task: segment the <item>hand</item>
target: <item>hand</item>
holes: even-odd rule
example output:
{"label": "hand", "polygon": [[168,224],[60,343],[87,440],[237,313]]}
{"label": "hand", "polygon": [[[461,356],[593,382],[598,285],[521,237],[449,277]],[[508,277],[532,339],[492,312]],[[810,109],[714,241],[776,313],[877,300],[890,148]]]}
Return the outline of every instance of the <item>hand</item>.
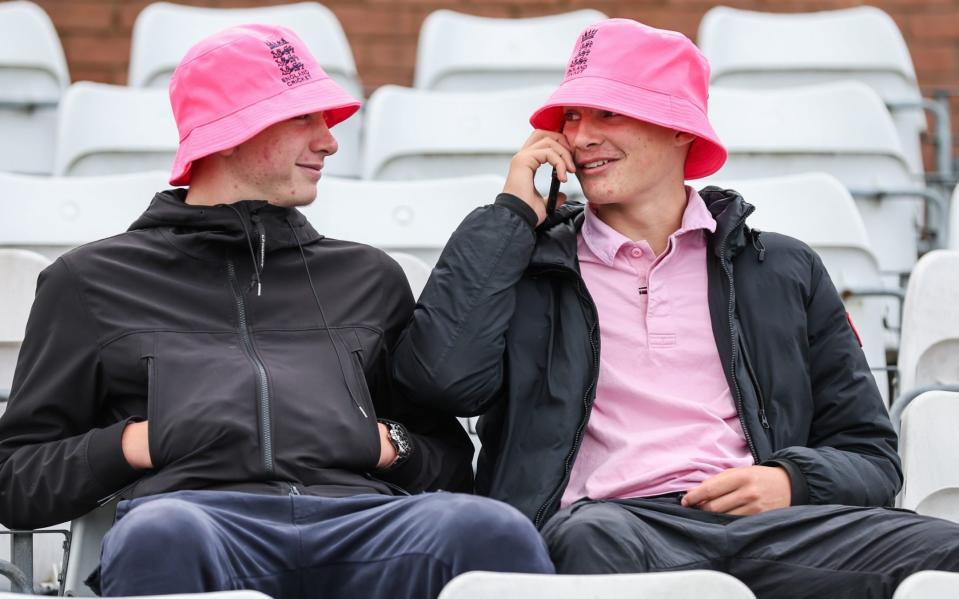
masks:
{"label": "hand", "polygon": [[[544,130],[535,130],[527,140],[522,148],[512,158],[503,191],[519,198],[532,208],[537,216],[537,226],[546,219],[546,200],[536,189],[534,183],[535,173],[541,165],[548,163],[556,169],[558,179],[562,182],[568,181],[568,172],[575,172],[575,166],[568,141],[562,134]],[[565,195],[560,193],[557,202],[558,207],[565,201]]]}
{"label": "hand", "polygon": [[128,423],[123,431],[121,439],[121,446],[124,457],[131,467],[138,469],[150,469],[154,467],[151,459],[148,440],[148,421]]}
{"label": "hand", "polygon": [[397,458],[397,452],[389,438],[389,429],[385,424],[377,422],[380,439],[380,456],[376,468],[377,470],[381,470],[393,465]]}
{"label": "hand", "polygon": [[751,466],[739,468],[732,468],[710,478],[687,492],[681,501],[684,507],[695,507],[707,512],[722,513],[733,515],[752,515],[775,509],[787,507],[791,504],[791,486],[788,473],[782,467]]}

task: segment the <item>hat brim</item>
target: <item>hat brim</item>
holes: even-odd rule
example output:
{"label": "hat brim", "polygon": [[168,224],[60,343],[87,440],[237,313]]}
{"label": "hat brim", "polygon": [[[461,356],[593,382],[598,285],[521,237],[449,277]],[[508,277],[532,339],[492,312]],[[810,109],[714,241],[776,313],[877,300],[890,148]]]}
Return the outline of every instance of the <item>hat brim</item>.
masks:
{"label": "hat brim", "polygon": [[541,108],[534,112],[529,121],[534,128],[561,132],[564,121],[564,107],[575,106],[606,110],[665,127],[689,133],[697,136],[690,148],[684,167],[684,179],[699,179],[715,173],[726,163],[727,152],[709,122],[707,115],[690,102],[682,98],[600,77],[583,76],[564,81]]}
{"label": "hat brim", "polygon": [[291,88],[216,120],[195,128],[179,145],[169,184],[180,186],[190,184],[191,165],[196,160],[214,153],[234,147],[250,139],[270,126],[290,118],[321,111],[325,113],[327,125],[331,127],[355,114],[362,104],[331,79],[327,77]]}

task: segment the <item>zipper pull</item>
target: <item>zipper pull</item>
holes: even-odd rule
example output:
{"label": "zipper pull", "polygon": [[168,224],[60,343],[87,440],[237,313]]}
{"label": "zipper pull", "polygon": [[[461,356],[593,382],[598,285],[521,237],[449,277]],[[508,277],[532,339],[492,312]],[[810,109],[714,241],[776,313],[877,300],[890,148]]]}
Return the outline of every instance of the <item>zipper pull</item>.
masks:
{"label": "zipper pull", "polygon": [[289,496],[300,496],[301,494],[295,484],[291,482],[289,485],[290,487]]}
{"label": "zipper pull", "polygon": [[760,409],[761,425],[762,423],[763,428],[769,430],[770,426],[764,409]]}

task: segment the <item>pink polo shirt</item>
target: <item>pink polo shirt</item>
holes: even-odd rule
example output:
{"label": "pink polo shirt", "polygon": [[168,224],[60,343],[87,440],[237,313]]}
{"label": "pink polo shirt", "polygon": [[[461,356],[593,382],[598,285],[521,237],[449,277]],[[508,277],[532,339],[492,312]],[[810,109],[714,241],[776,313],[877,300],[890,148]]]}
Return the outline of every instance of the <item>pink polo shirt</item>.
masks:
{"label": "pink polo shirt", "polygon": [[561,503],[564,507],[585,496],[593,499],[653,496],[686,490],[729,468],[753,465],[714,340],[707,299],[706,230],[714,232],[716,224],[696,190],[687,187],[689,195],[680,229],[671,235],[666,250],[657,258],[646,241],[633,242],[604,223],[588,208],[578,242],[578,254],[582,275],[598,310],[601,339],[600,372],[591,415]]}

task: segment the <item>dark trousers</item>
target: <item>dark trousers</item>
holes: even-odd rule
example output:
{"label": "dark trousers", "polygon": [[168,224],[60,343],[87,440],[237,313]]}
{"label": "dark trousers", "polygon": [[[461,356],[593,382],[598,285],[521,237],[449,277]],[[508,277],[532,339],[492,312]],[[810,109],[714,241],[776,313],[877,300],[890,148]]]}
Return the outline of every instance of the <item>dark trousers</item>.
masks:
{"label": "dark trousers", "polygon": [[547,522],[542,531],[559,573],[632,573],[702,569],[720,570],[741,579],[759,598],[868,598],[891,597],[897,585],[910,574],[922,570],[959,571],[959,525],[939,519],[923,517],[901,510],[839,506],[799,506],[743,517],[714,514],[680,506],[678,497],[578,502],[559,512]]}
{"label": "dark trousers", "polygon": [[471,570],[544,573],[554,572],[543,540],[527,518],[509,506],[489,499],[450,493],[433,493],[407,497],[364,495],[346,498],[326,498],[307,496],[271,496],[230,492],[187,491],[120,502],[117,522],[104,538],[101,558],[100,581],[103,596],[170,594],[251,588],[277,598],[351,597],[403,599],[435,597],[452,577]]}

